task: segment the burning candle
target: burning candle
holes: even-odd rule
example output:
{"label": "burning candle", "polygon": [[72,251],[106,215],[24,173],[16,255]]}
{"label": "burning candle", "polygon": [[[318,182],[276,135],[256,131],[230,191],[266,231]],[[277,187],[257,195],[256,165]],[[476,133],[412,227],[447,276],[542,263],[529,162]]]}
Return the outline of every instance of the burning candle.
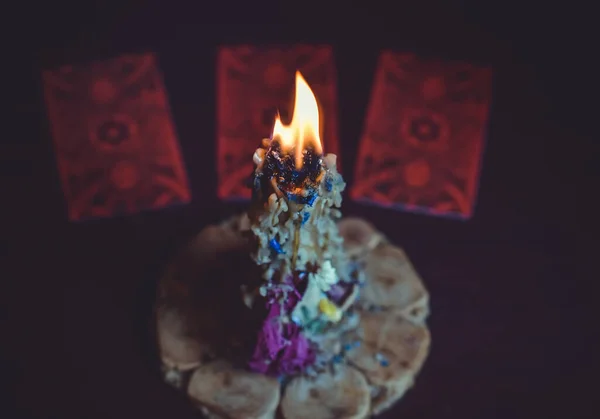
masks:
{"label": "burning candle", "polygon": [[[283,334],[292,334],[303,343],[297,343],[301,348],[312,347],[318,352],[318,333],[327,325],[340,321],[348,304],[337,305],[332,295],[332,287],[339,287],[339,283],[350,283],[348,264],[335,220],[340,217],[341,196],[345,183],[336,168],[337,157],[333,154],[324,155],[320,136],[319,111],[316,98],[305,79],[297,71],[293,117],[287,126],[276,116],[271,138],[265,139],[254,155],[253,199],[249,213],[252,232],[257,242],[253,255],[255,262],[263,268],[263,282],[259,289],[260,296],[266,297],[269,310],[276,317],[268,319],[260,341],[264,347],[266,341],[288,342],[280,349],[286,354],[294,344],[289,336],[273,340],[277,330]],[[257,350],[251,364],[255,370],[263,370],[266,365],[273,365],[280,356],[273,346],[264,351]]]}
{"label": "burning candle", "polygon": [[[331,208],[341,206],[341,193],[346,185],[336,169],[336,156],[330,153],[324,157],[319,131],[319,111],[316,98],[302,75],[296,72],[296,90],[292,120],[285,126],[278,115],[275,120],[271,138],[263,141],[263,146],[255,151],[254,158],[255,164],[252,219],[254,232],[261,245],[256,258],[258,264],[269,264],[277,260],[288,263],[280,273],[289,273],[293,270],[305,270],[307,263],[318,262],[321,267],[329,256],[326,241],[333,238],[333,231],[314,228],[334,226],[332,218],[339,217],[339,212]],[[314,255],[305,254],[312,249]],[[310,249],[302,249],[308,245]],[[270,233],[269,238],[264,233]]]}
{"label": "burning candle", "polygon": [[272,186],[273,190],[280,198],[284,193],[288,202],[299,204],[313,204],[319,184],[323,177],[325,168],[323,166],[322,147],[319,132],[319,115],[317,102],[313,93],[301,74],[296,72],[296,91],[293,116],[290,124],[285,126],[277,115],[271,138],[264,142],[265,148],[260,148],[255,152],[254,161],[257,166],[255,174],[255,191],[260,193]]}

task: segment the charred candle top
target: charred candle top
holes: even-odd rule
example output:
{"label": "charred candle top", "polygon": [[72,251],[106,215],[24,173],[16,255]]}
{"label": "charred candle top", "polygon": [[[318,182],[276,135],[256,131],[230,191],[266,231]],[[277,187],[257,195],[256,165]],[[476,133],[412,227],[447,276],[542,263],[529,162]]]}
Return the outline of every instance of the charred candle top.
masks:
{"label": "charred candle top", "polygon": [[261,175],[266,180],[275,179],[278,188],[290,198],[294,196],[298,197],[309,196],[308,192],[315,191],[323,176],[323,160],[321,154],[317,154],[312,147],[303,150],[302,157],[302,164],[300,168],[297,167],[294,156],[284,150],[279,141],[273,140],[268,148],[263,166]]}

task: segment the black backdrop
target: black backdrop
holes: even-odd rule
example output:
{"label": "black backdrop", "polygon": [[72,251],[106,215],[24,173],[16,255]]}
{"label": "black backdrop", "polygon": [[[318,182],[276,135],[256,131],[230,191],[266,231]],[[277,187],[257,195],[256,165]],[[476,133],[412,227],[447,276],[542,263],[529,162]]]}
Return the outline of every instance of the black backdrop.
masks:
{"label": "black backdrop", "polygon": [[[2,167],[5,189],[2,250],[9,263],[0,294],[6,315],[2,371],[11,391],[5,394],[8,417],[20,416],[70,418],[146,417],[193,418],[198,414],[179,395],[163,384],[154,369],[153,352],[144,328],[152,301],[153,281],[169,253],[201,227],[242,208],[216,200],[215,169],[214,61],[217,44],[243,42],[329,42],[334,44],[338,71],[342,157],[347,169],[354,161],[377,54],[382,47],[491,64],[495,71],[495,94],[475,216],[466,223],[356,205],[346,199],[344,213],[367,217],[406,249],[432,292],[432,352],[414,388],[387,417],[444,418],[587,417],[585,371],[593,340],[586,309],[592,293],[571,256],[579,233],[577,174],[592,176],[592,155],[582,148],[591,115],[591,31],[580,13],[571,21],[566,12],[544,9],[545,19],[534,6],[454,8],[431,4],[421,6],[315,8],[311,3],[258,7],[255,3],[182,6],[125,1],[118,8],[49,5],[15,17],[15,40],[10,39],[6,101],[17,111],[2,139]],[[147,50],[158,52],[193,192],[192,205],[130,217],[77,224],[68,224],[42,99],[40,71],[43,67]],[[354,174],[345,169],[345,178],[350,184]],[[226,17],[237,23],[217,24]],[[585,156],[575,165],[571,157]]]}

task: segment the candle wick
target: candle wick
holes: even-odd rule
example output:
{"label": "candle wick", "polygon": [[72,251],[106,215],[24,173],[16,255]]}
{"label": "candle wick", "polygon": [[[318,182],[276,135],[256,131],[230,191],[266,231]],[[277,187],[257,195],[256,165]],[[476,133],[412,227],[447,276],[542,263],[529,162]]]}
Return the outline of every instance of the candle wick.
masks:
{"label": "candle wick", "polygon": [[295,271],[296,269],[296,264],[299,247],[300,239],[300,229],[301,223],[296,221],[296,225],[294,237],[294,244],[292,258],[292,270]]}

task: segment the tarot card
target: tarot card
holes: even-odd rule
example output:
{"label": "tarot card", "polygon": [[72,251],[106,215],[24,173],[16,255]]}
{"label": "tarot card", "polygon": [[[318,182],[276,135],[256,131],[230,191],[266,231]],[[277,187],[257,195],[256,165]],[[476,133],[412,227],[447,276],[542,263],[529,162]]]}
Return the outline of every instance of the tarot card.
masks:
{"label": "tarot card", "polygon": [[217,80],[218,192],[220,199],[249,199],[251,194],[247,184],[253,170],[252,156],[264,138],[269,138],[272,132],[275,117],[278,111],[286,123],[292,115],[295,73],[298,69],[310,86],[318,101],[320,108],[320,124],[323,132],[321,136],[324,152],[338,154],[338,120],[336,76],[332,48],[328,46],[297,45],[292,47],[270,47],[244,46],[222,47],[218,53],[217,68]]}
{"label": "tarot card", "polygon": [[473,213],[491,96],[491,69],[463,63],[421,59],[414,55],[385,52],[380,56],[360,145],[351,197],[355,200],[364,201],[414,212],[469,218]]}
{"label": "tarot card", "polygon": [[190,202],[190,191],[174,126],[171,117],[164,84],[154,54],[123,55],[106,61],[77,66],[67,66],[43,72],[44,89],[47,108],[63,190],[67,203],[69,219],[74,220],[130,214],[149,209]]}

